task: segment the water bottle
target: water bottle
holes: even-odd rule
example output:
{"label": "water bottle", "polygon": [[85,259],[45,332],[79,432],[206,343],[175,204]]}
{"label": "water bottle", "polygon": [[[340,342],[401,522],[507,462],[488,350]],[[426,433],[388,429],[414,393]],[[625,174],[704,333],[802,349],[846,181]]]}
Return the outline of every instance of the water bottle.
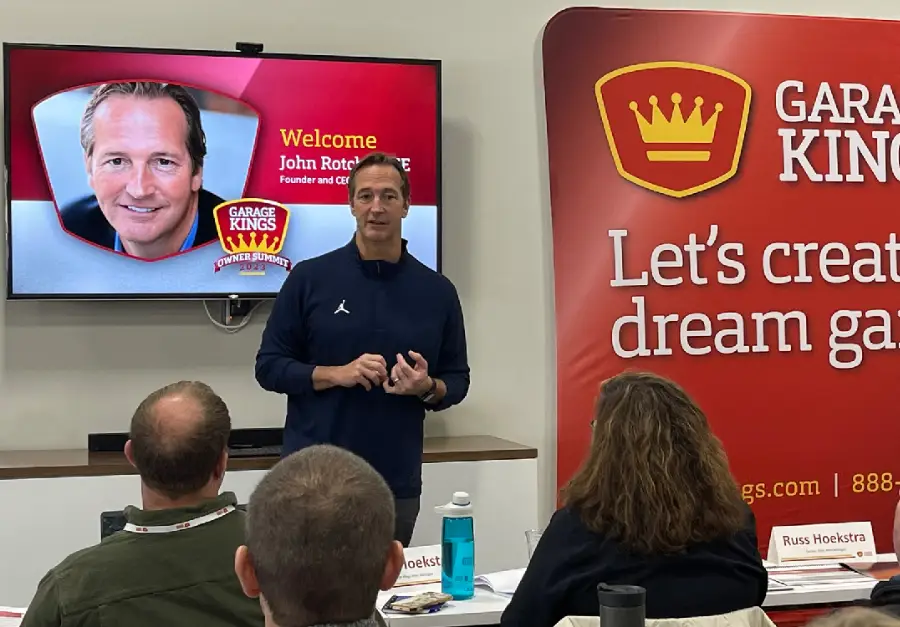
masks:
{"label": "water bottle", "polygon": [[442,573],[441,580],[442,592],[450,595],[456,600],[471,599],[474,595],[475,564],[473,511],[469,494],[465,492],[455,492],[450,503],[436,507],[435,511],[443,516],[442,527]]}
{"label": "water bottle", "polygon": [[628,585],[611,585],[600,583],[598,587],[600,625],[604,627],[645,627],[645,605],[646,591],[643,587]]}

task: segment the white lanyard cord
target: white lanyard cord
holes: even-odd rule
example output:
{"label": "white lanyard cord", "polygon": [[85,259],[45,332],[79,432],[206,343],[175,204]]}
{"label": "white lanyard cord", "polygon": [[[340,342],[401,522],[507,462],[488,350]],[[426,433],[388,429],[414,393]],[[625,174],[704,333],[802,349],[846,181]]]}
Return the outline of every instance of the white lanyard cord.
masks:
{"label": "white lanyard cord", "polygon": [[124,531],[142,534],[162,534],[175,532],[197,527],[218,519],[234,511],[236,507],[229,505],[214,512],[194,519],[172,525],[158,526],[138,526],[131,523],[126,523],[124,527]]}

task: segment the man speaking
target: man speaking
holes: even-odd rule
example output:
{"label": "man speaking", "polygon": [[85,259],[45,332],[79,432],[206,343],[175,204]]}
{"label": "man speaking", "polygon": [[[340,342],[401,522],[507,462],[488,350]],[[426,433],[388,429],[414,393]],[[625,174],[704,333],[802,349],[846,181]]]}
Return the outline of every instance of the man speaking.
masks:
{"label": "man speaking", "polygon": [[264,389],[288,395],[283,456],[313,444],[334,444],[365,458],[388,482],[396,502],[396,539],[409,546],[420,507],[424,420],[426,410],[439,411],[463,401],[469,389],[469,372],[463,314],[455,287],[449,280],[418,261],[407,250],[400,228],[409,210],[409,179],[399,159],[375,152],[360,160],[350,173],[348,186],[350,207],[358,228],[352,240],[341,248],[295,265],[275,300],[256,359],[256,379]]}

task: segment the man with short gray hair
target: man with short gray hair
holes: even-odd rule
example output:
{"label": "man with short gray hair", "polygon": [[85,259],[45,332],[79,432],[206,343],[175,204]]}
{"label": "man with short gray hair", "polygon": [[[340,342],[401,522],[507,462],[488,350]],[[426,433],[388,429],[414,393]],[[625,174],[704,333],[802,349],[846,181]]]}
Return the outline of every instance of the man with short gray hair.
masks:
{"label": "man with short gray hair", "polygon": [[330,445],[313,445],[283,459],[262,479],[250,499],[247,524],[247,545],[239,548],[235,557],[235,569],[247,596],[260,598],[267,627],[311,627],[318,626],[373,627],[384,624],[375,606],[379,590],[388,590],[393,586],[403,566],[403,548],[394,538],[394,502],[392,493],[382,477],[364,460],[350,452]]}

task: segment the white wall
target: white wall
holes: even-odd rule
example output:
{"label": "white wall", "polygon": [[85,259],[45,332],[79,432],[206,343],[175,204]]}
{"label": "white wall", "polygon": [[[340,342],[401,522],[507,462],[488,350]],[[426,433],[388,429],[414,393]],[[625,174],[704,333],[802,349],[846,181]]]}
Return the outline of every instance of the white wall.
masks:
{"label": "white wall", "polygon": [[[4,0],[0,6],[0,40],[231,49],[235,41],[261,41],[269,51],[427,57],[444,60],[445,271],[458,287],[467,316],[473,383],[468,401],[455,411],[430,419],[430,433],[471,434],[484,432],[539,447],[544,515],[552,508],[555,459],[555,397],[549,207],[539,44],[542,26],[567,3],[551,0],[384,0],[364,3],[357,0],[158,0],[149,4],[88,0]],[[226,336],[208,324],[199,304],[11,304],[0,305],[0,449],[84,447],[89,430],[122,430],[136,402],[152,388],[185,377],[204,379],[227,397],[238,426],[281,424],[283,399],[257,389],[252,372],[262,319],[235,336]],[[786,10],[862,16],[900,17],[900,5],[882,0],[799,0],[791,4],[772,0],[686,0],[622,4],[652,8],[696,8],[777,12]]]}
{"label": "white wall", "polygon": [[[18,568],[0,568],[0,605],[23,607],[29,604],[40,579],[50,569],[71,553],[98,542],[100,538],[99,516],[101,512],[119,510],[140,499],[138,476],[117,476],[11,480],[0,481],[0,504],[21,503],[28,500],[57,504],[68,501],[65,512],[66,533],[58,533],[60,521],[44,507],[4,507],[0,522],[0,554],[3,558],[2,564],[17,564]],[[536,459],[477,462],[431,463],[424,465],[422,505],[411,546],[421,546],[441,543],[441,517],[434,512],[434,507],[445,503],[453,491],[462,489],[470,493],[475,507],[476,543],[476,572],[480,574],[521,567],[528,557],[524,531],[535,526],[537,518]],[[223,490],[234,492],[240,503],[246,503],[265,471],[235,471],[226,473]]]}

